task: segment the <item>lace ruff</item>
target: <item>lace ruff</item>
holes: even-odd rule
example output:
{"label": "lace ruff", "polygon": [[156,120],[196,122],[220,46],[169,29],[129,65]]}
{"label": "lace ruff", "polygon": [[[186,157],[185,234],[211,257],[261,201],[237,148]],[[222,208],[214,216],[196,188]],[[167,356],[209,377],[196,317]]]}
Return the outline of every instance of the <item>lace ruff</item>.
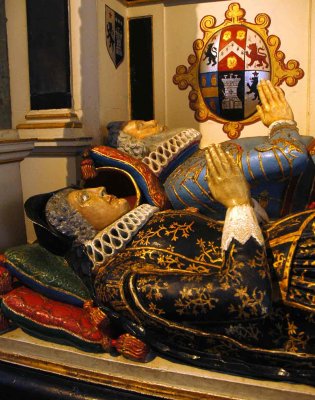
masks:
{"label": "lace ruff", "polygon": [[117,221],[98,233],[93,240],[85,242],[88,256],[93,263],[93,265],[101,265],[107,258],[112,256],[125,247],[132,238],[158,209],[159,208],[146,204],[142,204],[119,219]]}
{"label": "lace ruff", "polygon": [[201,136],[200,132],[199,132],[194,129],[185,129],[177,134],[173,137],[157,146],[156,150],[152,151],[149,155],[143,158],[142,160],[152,171],[155,175],[159,176],[162,171],[183,149],[187,148],[191,144],[199,140]]}

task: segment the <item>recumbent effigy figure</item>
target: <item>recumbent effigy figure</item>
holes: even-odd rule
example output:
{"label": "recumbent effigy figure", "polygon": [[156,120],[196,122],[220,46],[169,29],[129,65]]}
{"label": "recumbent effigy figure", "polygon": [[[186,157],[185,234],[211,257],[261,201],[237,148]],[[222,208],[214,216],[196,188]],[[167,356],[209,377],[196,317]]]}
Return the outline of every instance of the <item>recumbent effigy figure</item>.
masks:
{"label": "recumbent effigy figure", "polygon": [[[214,220],[191,209],[159,211],[155,206],[141,205],[139,209],[130,210],[127,202],[107,193],[104,188],[76,190],[68,189],[45,196],[46,228],[56,236],[71,238],[71,246],[65,257],[90,289],[95,304],[118,326],[149,345],[160,354],[203,367],[247,375],[313,383],[315,371],[314,359],[314,278],[312,254],[314,254],[314,211],[308,210],[285,217],[265,226],[262,232],[257,220],[246,179],[231,154],[224,151],[224,146],[212,145],[206,152],[207,173],[206,178],[212,197],[227,209],[224,223]],[[259,87],[262,106],[259,110],[262,120],[268,125],[280,120],[285,121],[286,133],[296,146],[300,138],[292,121],[293,114],[281,90],[264,81]],[[10,261],[10,250],[6,255]]]}

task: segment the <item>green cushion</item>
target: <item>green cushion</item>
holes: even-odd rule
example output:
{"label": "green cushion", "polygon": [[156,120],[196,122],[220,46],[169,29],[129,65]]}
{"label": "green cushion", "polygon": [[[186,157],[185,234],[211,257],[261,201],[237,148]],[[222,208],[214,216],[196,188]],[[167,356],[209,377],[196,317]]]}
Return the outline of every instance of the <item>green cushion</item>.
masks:
{"label": "green cushion", "polygon": [[23,245],[11,248],[4,252],[6,259],[5,266],[10,272],[24,284],[50,298],[78,306],[82,306],[85,301],[90,299],[89,293],[86,287],[77,275],[73,271],[64,258],[55,255],[49,252],[44,248],[37,244],[31,245]]}

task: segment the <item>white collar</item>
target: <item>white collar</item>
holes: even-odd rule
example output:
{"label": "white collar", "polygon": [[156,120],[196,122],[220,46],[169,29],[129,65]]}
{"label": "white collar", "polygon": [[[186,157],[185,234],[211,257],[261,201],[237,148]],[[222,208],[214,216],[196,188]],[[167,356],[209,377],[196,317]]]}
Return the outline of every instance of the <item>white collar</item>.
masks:
{"label": "white collar", "polygon": [[106,259],[116,254],[126,246],[137,232],[142,228],[155,212],[160,210],[156,207],[148,204],[143,204],[129,212],[101,231],[91,240],[84,243],[86,247],[88,255],[94,266],[103,264]]}

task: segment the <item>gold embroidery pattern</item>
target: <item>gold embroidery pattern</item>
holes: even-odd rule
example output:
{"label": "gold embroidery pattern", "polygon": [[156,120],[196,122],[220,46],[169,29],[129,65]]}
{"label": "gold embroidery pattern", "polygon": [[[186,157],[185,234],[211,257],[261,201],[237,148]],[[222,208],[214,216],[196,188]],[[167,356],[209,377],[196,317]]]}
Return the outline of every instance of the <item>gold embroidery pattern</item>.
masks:
{"label": "gold embroidery pattern", "polygon": [[303,331],[299,331],[297,326],[292,321],[291,323],[288,319],[288,335],[289,337],[284,347],[285,351],[292,352],[296,353],[297,352],[305,349],[309,338]]}
{"label": "gold embroidery pattern", "polygon": [[235,249],[235,244],[233,244],[227,256],[228,257],[225,263],[223,261],[223,266],[221,270],[220,283],[221,289],[226,290],[230,288],[231,284],[236,285],[240,285],[242,278],[240,271],[244,266],[244,262],[236,261],[234,256],[237,252]]}
{"label": "gold embroidery pattern", "polygon": [[265,249],[257,249],[255,255],[253,259],[249,259],[248,262],[249,267],[250,267],[257,270],[261,278],[263,279],[267,276],[267,272],[269,272],[267,261],[265,253]]}
{"label": "gold embroidery pattern", "polygon": [[150,302],[149,305],[149,311],[154,314],[159,315],[159,316],[165,314],[164,310],[157,307],[155,303]]}
{"label": "gold embroidery pattern", "polygon": [[185,265],[184,263],[180,262],[179,257],[174,256],[171,254],[160,254],[157,260],[158,264],[158,265],[162,266],[167,269],[171,269],[174,268],[178,269],[182,269]]}
{"label": "gold embroidery pattern", "polygon": [[175,307],[176,311],[179,315],[192,314],[196,316],[200,314],[206,314],[210,310],[214,309],[216,304],[220,299],[211,296],[211,291],[213,290],[213,286],[210,282],[204,287],[193,288],[189,287],[183,287],[179,294],[179,298],[175,302]]}
{"label": "gold embroidery pattern", "polygon": [[220,222],[212,220],[211,218],[208,223],[207,221],[207,225],[210,229],[214,229],[218,231],[218,232],[222,232],[223,230],[223,223],[220,224]]}
{"label": "gold embroidery pattern", "polygon": [[217,245],[212,241],[207,242],[201,238],[197,239],[197,245],[200,249],[200,255],[196,256],[196,260],[204,262],[208,262],[222,264],[222,256],[221,247]]}
{"label": "gold embroidery pattern", "polygon": [[162,292],[168,290],[169,286],[167,282],[163,282],[162,278],[157,280],[155,276],[145,276],[138,279],[137,286],[140,292],[144,293],[146,298],[149,300],[155,299],[156,300],[160,300],[164,297],[163,296]]}
{"label": "gold embroidery pattern", "polygon": [[282,276],[282,273],[281,273],[285,265],[286,258],[285,257],[284,253],[279,251],[280,250],[276,250],[273,252],[274,260],[273,265],[276,271],[279,276]]}
{"label": "gold embroidery pattern", "polygon": [[189,264],[186,270],[187,271],[196,274],[208,274],[211,270],[210,266],[206,265],[192,263],[190,264]]}
{"label": "gold embroidery pattern", "polygon": [[180,281],[187,282],[189,282],[200,283],[203,279],[202,275],[198,274],[191,274],[187,275],[183,275],[180,279]]}
{"label": "gold embroidery pattern", "polygon": [[161,231],[162,233],[165,229],[165,227],[160,225],[158,229],[156,229],[150,228],[145,230],[141,230],[137,235],[137,237],[138,239],[133,241],[133,245],[135,246],[139,246],[140,245],[145,246],[149,244],[150,243],[150,239],[154,237],[158,237],[161,238]]}
{"label": "gold embroidery pattern", "polygon": [[257,290],[257,288],[254,289],[251,294],[246,286],[242,286],[235,290],[235,294],[234,296],[240,299],[241,303],[237,305],[231,304],[229,307],[229,312],[232,314],[236,314],[238,318],[242,319],[246,319],[252,317],[256,317],[261,316],[261,312],[266,313],[263,308],[262,304],[266,294],[264,291]]}
{"label": "gold embroidery pattern", "polygon": [[184,238],[189,238],[190,233],[194,232],[193,228],[194,222],[193,220],[190,224],[185,222],[181,224],[177,222],[172,223],[167,229],[164,225],[160,225],[157,229],[150,228],[145,230],[140,231],[137,236],[138,239],[133,241],[133,246],[145,246],[149,244],[151,239],[155,237],[161,238],[163,233],[165,236],[170,237],[170,241],[177,241],[179,233]]}
{"label": "gold embroidery pattern", "polygon": [[177,241],[178,237],[177,234],[179,234],[181,232],[182,237],[187,238],[188,238],[190,233],[193,232],[192,226],[194,225],[194,221],[193,220],[190,224],[186,223],[181,224],[177,222],[175,222],[172,224],[170,226],[169,230],[166,231],[165,235],[167,236],[171,236],[171,241]]}
{"label": "gold embroidery pattern", "polygon": [[249,340],[247,339],[253,340],[258,342],[261,336],[261,330],[259,330],[256,326],[252,325],[246,327],[242,324],[238,324],[236,325],[232,325],[228,328],[225,329],[225,333],[235,338],[237,338],[237,340]]}

